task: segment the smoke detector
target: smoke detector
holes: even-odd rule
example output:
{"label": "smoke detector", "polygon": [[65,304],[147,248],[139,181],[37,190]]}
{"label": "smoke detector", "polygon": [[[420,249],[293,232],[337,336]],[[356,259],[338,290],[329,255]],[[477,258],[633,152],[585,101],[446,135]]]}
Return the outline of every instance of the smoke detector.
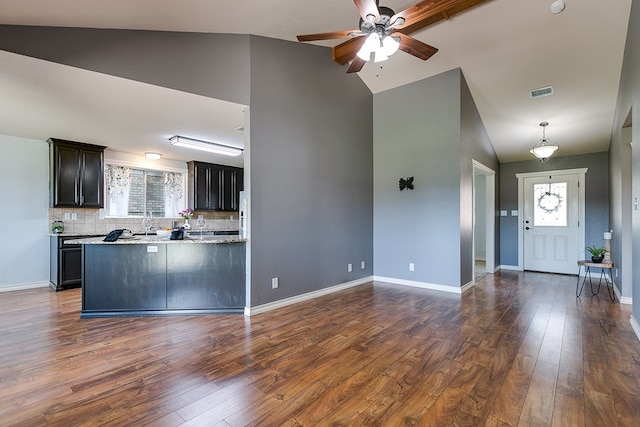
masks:
{"label": "smoke detector", "polygon": [[551,4],[550,9],[551,13],[554,14],[558,14],[562,12],[565,9],[566,5],[564,1],[562,0],[556,0]]}

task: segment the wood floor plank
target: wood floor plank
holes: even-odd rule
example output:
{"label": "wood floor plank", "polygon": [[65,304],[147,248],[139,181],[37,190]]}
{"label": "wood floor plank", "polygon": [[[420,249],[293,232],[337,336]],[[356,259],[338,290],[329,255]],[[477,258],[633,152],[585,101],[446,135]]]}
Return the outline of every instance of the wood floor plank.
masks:
{"label": "wood floor plank", "polygon": [[640,343],[629,323],[631,308],[596,297],[575,298],[575,276],[506,271],[485,276],[476,286],[461,295],[375,282],[250,317],[239,315],[80,319],[81,291],[77,289],[54,293],[47,288],[0,293],[0,426],[72,425],[143,426],[384,425],[489,426],[502,427],[519,425],[588,426],[633,426],[640,417]]}

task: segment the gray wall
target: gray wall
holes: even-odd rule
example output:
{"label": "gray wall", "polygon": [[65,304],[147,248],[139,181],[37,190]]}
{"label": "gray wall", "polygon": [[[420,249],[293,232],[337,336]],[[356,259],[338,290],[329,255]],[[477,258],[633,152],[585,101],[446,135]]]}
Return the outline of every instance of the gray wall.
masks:
{"label": "gray wall", "polygon": [[[500,209],[510,211],[518,209],[518,181],[515,175],[521,173],[556,170],[583,168],[588,168],[585,178],[585,241],[587,245],[595,244],[603,246],[603,232],[609,229],[609,185],[608,156],[606,152],[574,156],[553,157],[547,162],[541,162],[537,160],[503,163],[500,166]],[[518,217],[506,216],[508,217],[500,217],[500,264],[508,266],[518,266]]]}
{"label": "gray wall", "polygon": [[[461,285],[467,284],[473,280],[473,266],[474,262],[472,249],[473,245],[473,170],[472,159],[477,161],[496,172],[495,183],[496,205],[498,202],[499,162],[469,89],[463,74],[458,70],[460,77],[460,113],[461,117],[460,140],[460,204],[460,265]],[[498,263],[500,258],[495,254],[495,259]],[[499,237],[495,235],[494,242]],[[496,243],[495,248],[500,248]]]}
{"label": "gray wall", "polygon": [[[622,296],[640,298],[640,226],[640,210],[634,208],[633,202],[636,197],[640,200],[640,121],[638,114],[640,110],[640,41],[640,3],[632,2],[620,84],[614,119],[610,149],[611,189],[611,215],[614,232],[612,244],[612,256],[615,262],[620,262],[621,278],[617,286],[622,288]],[[633,305],[633,319],[640,324],[640,303],[636,301]],[[628,144],[631,139],[635,142],[632,150]]]}
{"label": "gray wall", "polygon": [[[346,67],[339,67],[330,60],[330,49],[264,38],[251,37],[251,146],[250,150],[252,237],[251,248],[252,306],[258,305],[373,275],[373,207],[372,94],[356,75],[346,75]],[[270,280],[278,276],[280,288],[272,290]],[[347,263],[353,264],[353,272],[347,272]],[[361,269],[361,261],[365,261],[365,269]]]}
{"label": "gray wall", "polygon": [[178,90],[247,105],[249,101],[249,35],[187,33],[171,32],[50,27],[0,25],[0,49],[11,52],[107,74]]}
{"label": "gray wall", "polygon": [[[460,218],[459,181],[460,120],[459,107],[460,80],[458,71],[452,71],[374,95],[374,272],[376,276],[388,277],[456,287],[460,287]],[[398,180],[414,176],[414,190],[399,191]],[[415,271],[410,273],[408,266],[411,262],[415,264]],[[434,268],[434,258],[438,260],[438,268]]]}
{"label": "gray wall", "polygon": [[[374,259],[376,276],[454,287],[459,287],[472,280],[472,201],[473,158],[497,171],[497,160],[460,70],[455,69],[433,77],[374,95]],[[398,180],[414,176],[415,190],[399,191]],[[415,271],[409,272],[408,263],[415,263]]]}

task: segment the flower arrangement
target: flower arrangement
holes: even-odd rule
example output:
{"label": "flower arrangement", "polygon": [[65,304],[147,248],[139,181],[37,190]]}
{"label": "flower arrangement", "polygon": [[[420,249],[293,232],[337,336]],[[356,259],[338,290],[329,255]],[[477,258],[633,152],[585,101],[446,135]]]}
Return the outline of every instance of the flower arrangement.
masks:
{"label": "flower arrangement", "polygon": [[190,208],[188,208],[183,210],[178,213],[179,215],[180,216],[187,220],[191,219],[193,212]]}

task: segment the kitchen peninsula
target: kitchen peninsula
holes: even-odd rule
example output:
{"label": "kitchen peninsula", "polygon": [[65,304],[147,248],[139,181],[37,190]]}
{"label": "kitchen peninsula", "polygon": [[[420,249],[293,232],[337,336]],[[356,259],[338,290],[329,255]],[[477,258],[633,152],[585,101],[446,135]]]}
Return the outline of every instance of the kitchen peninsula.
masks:
{"label": "kitchen peninsula", "polygon": [[147,236],[142,235],[129,239],[119,239],[114,242],[103,242],[104,237],[70,240],[68,244],[82,244],[82,306],[81,317],[100,317],[224,313],[242,313],[245,305],[245,239],[235,236],[194,236],[181,240],[171,240],[153,235]]}

